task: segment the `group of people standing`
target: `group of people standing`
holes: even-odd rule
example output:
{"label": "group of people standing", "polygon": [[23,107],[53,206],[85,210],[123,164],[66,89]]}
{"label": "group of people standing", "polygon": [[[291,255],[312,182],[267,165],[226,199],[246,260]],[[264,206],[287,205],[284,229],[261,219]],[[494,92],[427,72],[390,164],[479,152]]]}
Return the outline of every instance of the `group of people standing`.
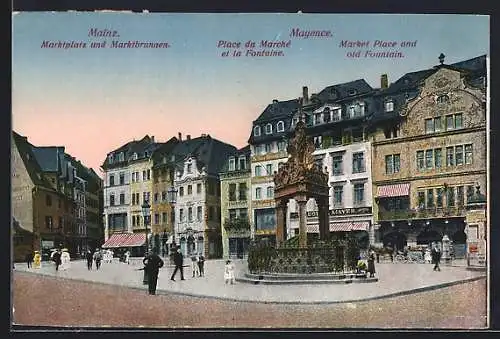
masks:
{"label": "group of people standing", "polygon": [[109,260],[109,254],[105,254],[102,250],[98,248],[98,250],[97,248],[93,254],[90,249],[86,251],[88,252],[86,254],[87,266],[88,270],[92,270],[93,266],[94,261],[95,262],[96,270],[99,270],[103,261],[103,258],[107,262],[111,262],[112,260],[113,259]]}

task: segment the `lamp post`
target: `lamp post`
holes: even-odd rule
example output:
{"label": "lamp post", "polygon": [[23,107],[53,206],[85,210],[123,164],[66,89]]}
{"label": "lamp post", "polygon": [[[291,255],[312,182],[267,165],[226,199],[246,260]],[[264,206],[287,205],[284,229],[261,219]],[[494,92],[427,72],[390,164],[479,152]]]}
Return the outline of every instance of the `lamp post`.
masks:
{"label": "lamp post", "polygon": [[149,248],[148,233],[148,221],[150,210],[150,206],[147,200],[145,200],[141,207],[142,207],[142,213],[144,222],[146,237],[146,256],[149,252]]}
{"label": "lamp post", "polygon": [[177,194],[178,190],[173,186],[172,186],[167,190],[168,196],[168,200],[171,206],[171,218],[172,232],[172,236],[173,240],[172,247],[175,247],[176,244],[175,239],[175,207],[177,196]]}

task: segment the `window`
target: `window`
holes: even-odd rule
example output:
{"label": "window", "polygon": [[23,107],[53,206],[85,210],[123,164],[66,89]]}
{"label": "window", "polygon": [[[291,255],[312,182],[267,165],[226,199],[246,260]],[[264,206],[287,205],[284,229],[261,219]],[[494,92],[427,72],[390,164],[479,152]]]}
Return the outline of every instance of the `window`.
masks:
{"label": "window", "polygon": [[136,220],[135,216],[132,216],[132,226],[136,226]]}
{"label": "window", "polygon": [[256,187],[255,194],[256,199],[261,199],[261,193],[262,189],[259,187],[257,189]]}
{"label": "window", "polygon": [[240,183],[239,186],[239,200],[242,201],[246,201],[247,199],[247,187],[246,183]]}
{"label": "window", "polygon": [[448,95],[444,94],[446,95],[441,95],[437,97],[437,100],[436,100],[438,104],[446,103],[449,102],[449,99]]}
{"label": "window", "polygon": [[150,180],[151,176],[151,172],[149,169],[145,172],[147,172],[147,180]]}
{"label": "window", "polygon": [[179,190],[179,196],[184,196],[184,187],[180,187]]}
{"label": "window", "polygon": [[355,111],[355,106],[350,106],[348,110],[349,116],[350,117],[354,117]]}
{"label": "window", "polygon": [[114,206],[115,204],[115,198],[114,194],[111,194],[110,197],[110,206]]}
{"label": "window", "polygon": [[446,164],[448,166],[453,166],[454,164],[454,148],[452,147],[446,147],[446,157],[447,155]]}
{"label": "window", "polygon": [[214,218],[214,208],[213,206],[209,206],[208,213],[208,220],[213,220]]}
{"label": "window", "polygon": [[459,207],[463,207],[464,205],[464,186],[458,186],[456,187],[457,191],[457,204]]}
{"label": "window", "polygon": [[192,172],[192,164],[187,164],[187,173],[191,174]]}
{"label": "window", "polygon": [[46,216],[45,219],[45,225],[47,229],[52,230],[53,228],[53,221],[52,216]]}
{"label": "window", "polygon": [[440,132],[441,130],[442,125],[441,118],[442,117],[437,117],[435,118],[434,119],[434,131],[436,132]]}
{"label": "window", "polygon": [[124,205],[125,203],[125,195],[124,193],[120,193],[120,198],[119,196],[120,201],[120,205]]}
{"label": "window", "polygon": [[266,175],[270,175],[274,174],[272,172],[272,164],[267,164],[266,167]]}
{"label": "window", "polygon": [[460,145],[455,147],[455,165],[460,166],[458,165],[463,165],[464,161],[463,146],[464,145]]}
{"label": "window", "polygon": [[158,202],[159,197],[159,193],[154,193],[154,201],[155,203]]}
{"label": "window", "polygon": [[114,175],[110,175],[109,180],[109,184],[110,186],[114,186],[115,182],[114,184]]}
{"label": "window", "polygon": [[160,222],[160,215],[159,213],[155,213],[154,216],[154,222],[155,224],[159,224]]}
{"label": "window", "polygon": [[132,205],[135,205],[136,203],[136,197],[135,193],[132,193]]}
{"label": "window", "polygon": [[124,185],[125,183],[125,175],[123,172],[119,174],[119,179],[120,185]]}
{"label": "window", "polygon": [[248,220],[248,213],[247,209],[243,208],[244,209],[239,209],[239,218],[241,219]]}
{"label": "window", "polygon": [[334,198],[333,205],[337,207],[341,207],[342,205],[343,187],[341,186],[334,186]]}
{"label": "window", "polygon": [[184,222],[184,209],[182,208],[180,209],[179,210],[179,218],[181,222]]}
{"label": "window", "polygon": [[343,130],[342,135],[342,143],[345,144],[350,144],[352,141],[352,131],[350,130]]}
{"label": "window", "polygon": [[472,164],[473,160],[473,145],[471,144],[467,144],[469,145],[465,145],[465,164]]}
{"label": "window", "polygon": [[187,194],[190,195],[192,194],[192,185],[188,185],[187,188]]}
{"label": "window", "polygon": [[424,151],[417,151],[417,169],[419,170],[423,170],[425,168],[424,155]]}
{"label": "window", "polygon": [[269,153],[272,152],[272,145],[270,144],[265,144],[265,153]]}
{"label": "window", "polygon": [[394,104],[392,100],[385,102],[385,111],[388,112],[392,112],[394,109]]}
{"label": "window", "polygon": [[148,202],[149,204],[150,200],[150,192],[143,192],[143,202]]}
{"label": "window", "polygon": [[192,207],[189,207],[188,210],[188,218],[189,222],[192,222],[193,220],[193,211]]}
{"label": "window", "polygon": [[467,201],[468,203],[470,199],[471,199],[474,194],[474,186],[472,185],[468,185],[467,188]]}
{"label": "window", "polygon": [[46,205],[48,206],[52,206],[52,198],[51,196],[47,194],[46,197]]}
{"label": "window", "polygon": [[202,206],[197,206],[197,221],[202,221],[202,216],[203,218],[202,211]]}
{"label": "window", "polygon": [[230,185],[229,183],[229,201],[236,201],[236,185],[235,183],[231,183]]}
{"label": "window", "polygon": [[140,204],[140,194],[138,193],[136,193],[136,204]]}
{"label": "window", "polygon": [[433,168],[433,162],[434,158],[433,154],[433,150],[432,149],[430,150],[426,150],[425,152],[426,164],[426,168],[429,169]]}
{"label": "window", "polygon": [[425,132],[428,133],[433,133],[434,131],[434,120],[432,119],[425,119]]}
{"label": "window", "polygon": [[423,191],[419,191],[418,194],[418,206],[420,209],[424,209],[425,207],[425,192]]}
{"label": "window", "polygon": [[273,198],[274,192],[274,188],[272,186],[268,186],[266,192],[267,190],[266,194],[267,192],[267,198]]}
{"label": "window", "polygon": [[363,204],[364,200],[364,184],[362,183],[357,183],[359,184],[354,184],[354,203],[355,205],[359,205]]}
{"label": "window", "polygon": [[454,207],[455,205],[455,188],[453,187],[448,187],[447,192],[447,206],[450,207]]}
{"label": "window", "polygon": [[237,169],[241,170],[245,170],[246,168],[246,158],[245,156],[241,156],[239,159],[239,168]]}
{"label": "window", "polygon": [[131,181],[134,182],[136,181],[135,176],[135,172],[132,172],[131,175]]}
{"label": "window", "polygon": [[325,123],[329,123],[331,120],[331,112],[329,108],[328,107],[326,108],[325,109],[323,113],[323,122]]}
{"label": "window", "polygon": [[392,155],[386,155],[385,160],[386,174],[390,174],[397,173],[400,171],[400,154],[396,154]]}
{"label": "window", "polygon": [[434,198],[433,189],[428,189],[427,192],[427,207],[430,208],[434,207]]}
{"label": "window", "polygon": [[198,183],[197,186],[197,194],[201,194],[202,190],[202,186],[201,183]]}
{"label": "window", "polygon": [[272,124],[268,123],[267,125],[266,123],[265,129],[265,133],[267,134],[271,134],[272,132]]}
{"label": "window", "polygon": [[342,161],[343,163],[343,159],[342,155],[337,155],[333,156],[333,175],[342,175],[343,173],[343,166]]}
{"label": "window", "polygon": [[234,209],[230,209],[229,212],[229,219],[230,221],[234,221],[236,218],[236,210]]}
{"label": "window", "polygon": [[146,170],[143,170],[142,175],[142,181],[146,181],[147,179],[147,174]]}
{"label": "window", "polygon": [[438,208],[442,208],[443,206],[443,188],[437,188],[436,191],[436,204]]}
{"label": "window", "polygon": [[446,130],[453,130],[454,128],[454,119],[453,115],[449,115],[447,116],[446,117]]}
{"label": "window", "polygon": [[125,153],[121,152],[119,154],[119,161],[122,162],[124,161],[124,154]]}
{"label": "window", "polygon": [[279,121],[277,124],[277,132],[284,132],[284,123],[283,121]]}
{"label": "window", "polygon": [[229,157],[229,171],[234,171],[235,169],[235,160],[232,156],[230,159]]}
{"label": "window", "polygon": [[162,215],[162,222],[163,224],[167,224],[168,222],[168,216],[166,212],[163,212]]}
{"label": "window", "polygon": [[353,153],[353,173],[358,173],[365,172],[364,158],[364,154],[361,152],[359,153]]}
{"label": "window", "polygon": [[255,168],[255,176],[262,176],[262,169],[260,165],[256,165]]}
{"label": "window", "polygon": [[455,129],[459,129],[463,128],[463,118],[461,113],[457,114],[455,114]]}
{"label": "window", "polygon": [[260,136],[261,134],[260,126],[255,126],[254,129],[254,136]]}
{"label": "window", "polygon": [[113,154],[110,154],[108,157],[109,164],[112,164],[114,160]]}
{"label": "window", "polygon": [[442,165],[442,149],[440,148],[436,149],[434,149],[434,156],[435,168],[440,168]]}

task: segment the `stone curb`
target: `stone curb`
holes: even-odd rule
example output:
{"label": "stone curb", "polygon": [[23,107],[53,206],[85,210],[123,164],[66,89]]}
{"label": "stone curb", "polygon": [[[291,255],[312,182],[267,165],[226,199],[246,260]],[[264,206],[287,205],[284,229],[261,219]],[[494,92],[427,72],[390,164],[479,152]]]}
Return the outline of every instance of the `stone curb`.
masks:
{"label": "stone curb", "polygon": [[[470,278],[428,286],[382,295],[371,297],[357,299],[325,301],[270,301],[250,299],[242,299],[191,293],[187,292],[172,291],[163,289],[157,289],[157,295],[175,295],[186,296],[204,299],[207,298],[224,301],[267,304],[300,305],[321,305],[336,304],[357,303],[396,297],[401,296],[419,293],[421,292],[430,291],[479,280],[486,279],[486,276],[478,276]],[[86,283],[113,286],[118,286],[137,290],[146,291],[147,289],[146,285],[142,286],[119,285],[107,282],[84,280],[76,278],[66,277],[58,277],[51,274],[41,273],[26,271],[15,271],[18,273],[49,276],[55,279],[64,279],[78,281]]]}

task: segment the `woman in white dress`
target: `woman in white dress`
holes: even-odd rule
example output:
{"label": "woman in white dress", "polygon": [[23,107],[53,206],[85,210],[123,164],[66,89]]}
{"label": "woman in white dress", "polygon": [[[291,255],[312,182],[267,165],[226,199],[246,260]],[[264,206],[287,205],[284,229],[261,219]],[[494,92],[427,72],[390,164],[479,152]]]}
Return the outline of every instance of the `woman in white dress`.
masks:
{"label": "woman in white dress", "polygon": [[225,283],[226,285],[229,281],[233,285],[235,281],[234,266],[230,260],[227,260],[226,263],[225,267],[224,276]]}
{"label": "woman in white dress", "polygon": [[67,248],[63,248],[65,249],[62,249],[61,260],[61,264],[60,268],[61,270],[65,270],[69,268],[70,266],[70,256]]}

